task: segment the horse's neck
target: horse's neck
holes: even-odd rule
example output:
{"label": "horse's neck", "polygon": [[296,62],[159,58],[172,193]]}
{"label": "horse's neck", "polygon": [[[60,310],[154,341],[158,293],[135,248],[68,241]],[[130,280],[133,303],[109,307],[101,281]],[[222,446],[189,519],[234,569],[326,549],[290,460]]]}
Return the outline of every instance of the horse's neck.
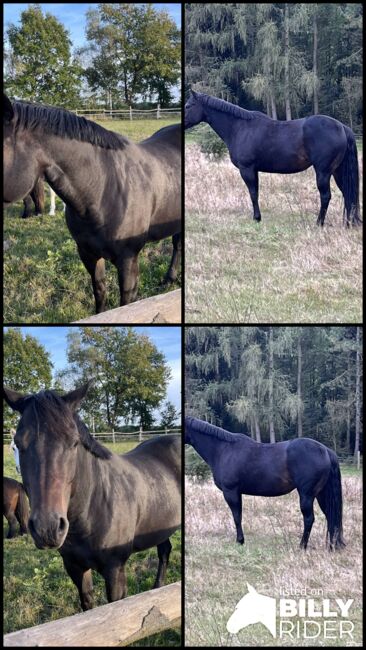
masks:
{"label": "horse's neck", "polygon": [[234,126],[236,120],[234,116],[228,114],[222,111],[218,111],[217,109],[211,109],[210,113],[207,116],[206,121],[222,140],[223,140],[229,149],[231,143],[232,137],[232,133]]}
{"label": "horse's neck", "polygon": [[106,465],[106,461],[94,456],[91,452],[87,450],[80,444],[78,450],[78,454],[76,470],[72,485],[71,496],[69,506],[69,513],[76,517],[83,511],[85,506],[91,503],[95,488],[102,489],[107,469]]}
{"label": "horse's neck", "polygon": [[83,160],[85,160],[85,147],[89,147],[88,143],[77,142],[77,146],[70,149],[71,145],[67,140],[53,136],[45,137],[42,145],[44,150],[45,162],[44,176],[49,185],[64,202],[72,207],[80,213],[85,209],[85,188],[79,186],[79,181],[82,177],[81,171],[83,168]]}
{"label": "horse's neck", "polygon": [[215,463],[217,456],[221,452],[222,441],[215,437],[199,433],[195,437],[194,443],[193,445],[198,454],[212,467]]}

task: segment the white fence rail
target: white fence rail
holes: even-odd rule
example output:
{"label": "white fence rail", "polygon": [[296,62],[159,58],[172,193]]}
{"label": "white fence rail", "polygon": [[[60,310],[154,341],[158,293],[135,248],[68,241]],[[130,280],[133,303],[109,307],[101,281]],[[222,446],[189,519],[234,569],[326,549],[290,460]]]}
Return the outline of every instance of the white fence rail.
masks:
{"label": "white fence rail", "polygon": [[[91,435],[97,439],[101,440],[106,439],[110,440],[114,443],[129,440],[135,440],[142,441],[155,436],[176,434],[181,435],[181,428],[173,428],[171,429],[167,428],[156,430],[147,431],[140,428],[139,430],[130,432],[111,431],[109,432],[94,432],[90,431]],[[10,444],[11,440],[11,436],[9,432],[4,432],[3,439],[3,444]]]}
{"label": "white fence rail", "polygon": [[111,109],[113,110],[93,108],[95,109],[74,109],[73,112],[80,116],[83,116],[90,119],[101,120],[111,120],[116,119],[120,120],[127,119],[125,120],[148,119],[160,119],[175,116],[181,117],[182,112],[180,108],[161,108],[158,106],[154,109],[135,109],[131,107],[128,109]]}

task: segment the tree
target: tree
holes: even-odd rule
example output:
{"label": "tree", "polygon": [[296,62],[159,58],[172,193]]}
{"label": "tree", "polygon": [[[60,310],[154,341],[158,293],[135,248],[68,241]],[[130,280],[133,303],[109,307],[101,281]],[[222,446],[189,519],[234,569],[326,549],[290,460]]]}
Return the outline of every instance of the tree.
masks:
{"label": "tree", "polygon": [[180,33],[174,22],[165,11],[157,10],[150,4],[117,3],[113,4],[104,3],[99,5],[97,10],[92,9],[87,12],[87,38],[90,43],[89,49],[93,59],[85,74],[92,90],[100,89],[109,93],[113,90],[123,93],[124,100],[127,105],[132,105],[138,94],[151,96],[157,94],[159,102],[164,105],[171,100],[170,90],[178,81],[180,73]]}
{"label": "tree", "polygon": [[166,400],[164,407],[161,411],[161,427],[169,429],[176,425],[178,420],[180,419],[180,411],[178,411],[172,402]]}
{"label": "tree", "polygon": [[42,102],[70,108],[77,105],[81,84],[81,68],[71,57],[71,42],[63,25],[53,16],[49,13],[43,15],[41,6],[36,4],[31,6],[22,12],[20,26],[11,25],[7,32],[10,48],[7,59],[8,72],[5,76],[5,86],[10,94],[22,99],[38,102]]}
{"label": "tree", "polygon": [[[52,380],[52,365],[49,354],[36,338],[28,334],[24,336],[19,328],[8,328],[4,333],[4,368],[3,372],[4,382],[6,386],[14,390],[28,394],[36,392],[50,387]],[[14,427],[18,419],[17,415],[6,406],[4,412],[4,428],[7,429]]]}
{"label": "tree", "polygon": [[67,370],[68,376],[76,379],[81,383],[94,378],[94,383],[84,402],[84,411],[89,419],[93,414],[96,427],[106,427],[110,430],[115,430],[121,418],[131,422],[136,419],[142,428],[149,428],[153,422],[153,412],[165,398],[167,385],[170,375],[170,370],[163,355],[146,335],[138,334],[132,327],[107,327],[99,328],[86,327],[70,330],[68,337],[68,348],[67,355],[70,366]]}

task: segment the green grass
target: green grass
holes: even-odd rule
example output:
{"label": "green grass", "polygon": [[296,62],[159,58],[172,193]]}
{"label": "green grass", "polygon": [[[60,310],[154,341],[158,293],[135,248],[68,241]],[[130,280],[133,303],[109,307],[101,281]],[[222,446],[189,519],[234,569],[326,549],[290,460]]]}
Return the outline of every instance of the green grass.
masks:
{"label": "green grass", "polygon": [[310,323],[333,322],[359,322],[362,318],[362,228],[345,229],[342,224],[342,199],[339,191],[332,184],[332,197],[324,228],[317,227],[318,195],[312,170],[292,175],[260,174],[260,202],[263,220],[258,224],[252,220],[251,200],[238,172],[226,156],[222,162],[213,162],[201,153],[196,145],[187,145],[186,150],[185,185],[185,306],[187,322],[238,322],[249,323],[272,322],[305,322]]}
{"label": "green grass", "polygon": [[[216,488],[211,480],[204,483],[186,481],[185,497],[185,646],[261,647],[310,646],[314,647],[333,646],[362,646],[362,480],[360,472],[357,476],[343,476],[344,516],[344,534],[347,545],[346,550],[330,553],[325,546],[325,518],[315,503],[315,520],[306,553],[298,548],[302,530],[302,518],[296,492],[276,498],[243,496],[243,524],[246,545],[241,546],[235,542],[235,529],[231,514],[221,492]],[[354,640],[337,637],[327,641],[321,636],[315,639],[274,638],[262,624],[249,625],[236,635],[228,634],[226,624],[238,601],[247,593],[247,582],[261,594],[278,598],[283,596],[279,589],[290,588],[304,591],[302,595],[306,597],[315,589],[321,594],[319,600],[330,598],[333,605],[335,598],[353,599],[350,618],[354,625]],[[304,620],[295,616],[291,621],[296,623]],[[320,617],[315,619],[322,624],[327,619]],[[277,610],[277,630],[279,620]]]}
{"label": "green grass", "polygon": [[[8,540],[4,539],[4,634],[75,614],[81,610],[77,590],[65,571],[59,552],[50,550],[43,551],[36,548],[30,534]],[[126,564],[126,572],[129,596],[151,589],[155,579],[158,563],[156,547],[146,551],[133,554]],[[168,584],[181,580],[181,531],[177,531],[171,538],[172,548],[166,582]],[[169,630],[131,644],[137,646],[180,646],[180,630]],[[93,571],[94,597],[94,605],[99,606],[107,603],[103,578],[97,573]],[[4,475],[20,480],[16,473],[12,451],[7,444],[4,448]],[[133,441],[105,445],[117,453],[124,453],[137,445]],[[8,525],[4,518],[3,535],[7,535]]]}
{"label": "green grass", "polygon": [[[94,314],[94,300],[90,277],[79,257],[75,243],[67,228],[61,202],[58,198],[56,202],[57,210],[56,216],[33,217],[25,220],[19,218],[22,210],[22,201],[6,209],[4,221],[4,240],[8,243],[4,254],[4,322],[9,323],[65,323],[77,320]],[[178,282],[164,288],[163,281],[171,260],[172,244],[170,238],[159,242],[147,244],[139,255],[140,273],[138,299],[144,298],[178,288]],[[136,141],[143,139],[161,127],[175,122],[171,120],[145,120],[147,121],[103,122],[103,126],[108,126]],[[116,267],[107,261],[106,266],[107,298],[107,310],[119,306],[119,291]],[[48,212],[48,192],[46,192],[46,212]]]}

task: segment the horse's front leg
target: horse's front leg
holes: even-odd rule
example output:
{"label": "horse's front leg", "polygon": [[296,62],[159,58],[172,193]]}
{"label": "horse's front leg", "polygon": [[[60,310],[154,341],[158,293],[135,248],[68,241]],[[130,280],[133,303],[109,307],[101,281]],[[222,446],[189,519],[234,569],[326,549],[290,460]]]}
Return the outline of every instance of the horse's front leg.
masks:
{"label": "horse's front leg", "polygon": [[241,493],[237,490],[223,490],[224,497],[231,510],[236,528],[237,533],[237,537],[236,541],[241,544],[244,544],[244,535],[241,523],[242,515],[242,497]]}
{"label": "horse's front leg", "polygon": [[258,173],[253,167],[239,166],[240,173],[249,191],[252,202],[253,208],[253,219],[257,221],[261,221],[261,215],[258,202],[258,196],[259,186]]}
{"label": "horse's front leg", "polygon": [[101,572],[105,581],[106,591],[108,602],[113,602],[120,599],[125,598],[127,594],[127,585],[125,571],[125,565],[124,562],[121,566],[120,564],[105,567]]}
{"label": "horse's front leg", "polygon": [[115,264],[117,266],[120,292],[120,305],[122,306],[130,303],[136,300],[138,287],[139,270],[138,259],[138,253],[126,250],[118,258]]}
{"label": "horse's front leg", "polygon": [[91,277],[96,309],[96,314],[105,311],[106,307],[106,297],[105,274],[105,263],[103,258],[96,258],[91,252],[87,251],[78,245],[78,249],[79,255],[84,265]]}
{"label": "horse's front leg", "polygon": [[68,574],[77,588],[78,590],[82,609],[85,611],[93,608],[93,597],[92,593],[93,591],[92,574],[90,569],[86,570],[82,568],[70,558],[62,556],[65,569]]}
{"label": "horse's front leg", "polygon": [[172,237],[173,245],[173,252],[170,266],[164,280],[165,283],[172,283],[177,279],[178,269],[180,263],[181,255],[181,233],[177,233]]}

